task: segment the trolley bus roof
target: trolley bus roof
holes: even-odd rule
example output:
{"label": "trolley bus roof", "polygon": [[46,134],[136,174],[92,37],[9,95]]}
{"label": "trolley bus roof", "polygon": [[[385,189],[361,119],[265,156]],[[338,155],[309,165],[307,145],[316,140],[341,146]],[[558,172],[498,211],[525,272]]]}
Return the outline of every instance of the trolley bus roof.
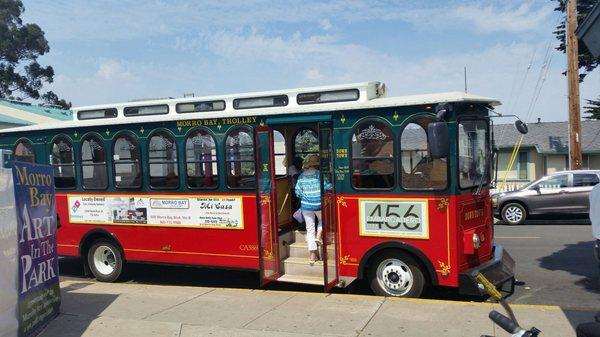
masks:
{"label": "trolley bus roof", "polygon": [[[82,127],[105,126],[124,124],[163,122],[196,119],[204,119],[228,117],[262,116],[311,113],[378,108],[433,104],[451,102],[470,102],[496,106],[501,104],[497,99],[460,92],[454,92],[388,97],[382,97],[386,88],[379,82],[364,82],[342,85],[304,88],[214,96],[160,99],[79,107],[73,109],[74,120],[3,129],[0,134],[55,129]],[[360,92],[358,99],[352,101],[332,102],[309,104],[298,104],[296,97],[302,93],[324,93],[347,90],[354,90]],[[280,106],[234,109],[234,101],[239,99],[252,98],[259,98],[286,94],[288,98],[287,106]],[[225,101],[225,106],[224,110],[180,113],[176,113],[176,105],[183,103],[206,102]],[[168,105],[168,113],[159,115],[124,116],[123,109],[128,108]],[[79,111],[115,109],[119,112],[116,118],[105,118],[81,120],[76,120]]]}

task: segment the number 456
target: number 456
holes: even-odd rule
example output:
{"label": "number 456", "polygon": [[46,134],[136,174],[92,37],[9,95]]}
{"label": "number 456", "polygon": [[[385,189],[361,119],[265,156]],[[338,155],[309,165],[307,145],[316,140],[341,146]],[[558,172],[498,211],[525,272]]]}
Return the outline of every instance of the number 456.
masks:
{"label": "number 456", "polygon": [[[391,216],[398,218],[398,222],[394,225],[394,224],[387,221],[369,221],[366,223],[372,224],[376,224],[381,230],[383,225],[390,229],[397,229],[402,226],[409,230],[414,230],[420,226],[419,216],[412,211],[415,205],[411,205],[406,211],[403,217],[398,213],[394,210],[400,209],[400,205],[396,204],[386,204],[386,208],[384,218],[393,217]],[[382,216],[382,205],[378,204],[373,210],[369,216],[381,218]],[[416,221],[406,221],[411,218],[416,219]],[[412,227],[411,224],[415,224]]]}

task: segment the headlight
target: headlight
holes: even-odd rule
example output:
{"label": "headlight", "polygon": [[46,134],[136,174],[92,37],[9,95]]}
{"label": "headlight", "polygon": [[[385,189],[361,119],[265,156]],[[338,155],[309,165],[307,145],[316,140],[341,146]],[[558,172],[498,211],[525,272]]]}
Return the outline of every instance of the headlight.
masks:
{"label": "headlight", "polygon": [[481,243],[480,238],[478,234],[474,233],[472,238],[473,242],[473,245],[475,249],[477,249],[479,248]]}
{"label": "headlight", "polygon": [[492,196],[491,198],[491,202],[492,208],[497,208],[498,206],[498,196]]}

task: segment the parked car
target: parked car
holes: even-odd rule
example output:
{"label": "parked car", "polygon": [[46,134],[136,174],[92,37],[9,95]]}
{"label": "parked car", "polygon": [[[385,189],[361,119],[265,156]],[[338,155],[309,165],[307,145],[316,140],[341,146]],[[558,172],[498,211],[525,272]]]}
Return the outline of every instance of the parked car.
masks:
{"label": "parked car", "polygon": [[516,191],[499,193],[492,195],[492,205],[494,209],[494,216],[510,224],[522,224],[529,216],[558,214],[563,215],[584,215],[589,214],[589,194],[593,187],[600,182],[600,170],[578,170],[576,171],[564,171],[551,174],[529,184]]}

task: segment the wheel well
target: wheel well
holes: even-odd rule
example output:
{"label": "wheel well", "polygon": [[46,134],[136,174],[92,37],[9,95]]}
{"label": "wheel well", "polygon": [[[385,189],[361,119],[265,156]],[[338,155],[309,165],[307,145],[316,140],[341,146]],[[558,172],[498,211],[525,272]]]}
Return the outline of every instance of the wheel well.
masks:
{"label": "wheel well", "polygon": [[115,244],[119,250],[124,261],[125,257],[124,251],[120,243],[116,237],[111,233],[105,230],[99,229],[95,229],[85,234],[80,243],[79,248],[79,254],[83,259],[85,264],[87,264],[87,255],[88,251],[94,242],[99,239],[105,239]]}
{"label": "wheel well", "polygon": [[420,250],[410,245],[399,242],[388,242],[376,246],[370,249],[363,257],[359,265],[358,278],[363,280],[367,274],[368,276],[368,268],[377,257],[384,253],[392,251],[393,252],[403,252],[414,258],[424,272],[424,275],[429,284],[434,285],[438,285],[438,279],[432,264]]}
{"label": "wheel well", "polygon": [[499,208],[499,209],[501,213],[503,209],[507,204],[511,203],[515,203],[520,205],[523,206],[526,212],[529,213],[529,211],[528,207],[523,201],[519,200],[507,200],[501,204]]}

